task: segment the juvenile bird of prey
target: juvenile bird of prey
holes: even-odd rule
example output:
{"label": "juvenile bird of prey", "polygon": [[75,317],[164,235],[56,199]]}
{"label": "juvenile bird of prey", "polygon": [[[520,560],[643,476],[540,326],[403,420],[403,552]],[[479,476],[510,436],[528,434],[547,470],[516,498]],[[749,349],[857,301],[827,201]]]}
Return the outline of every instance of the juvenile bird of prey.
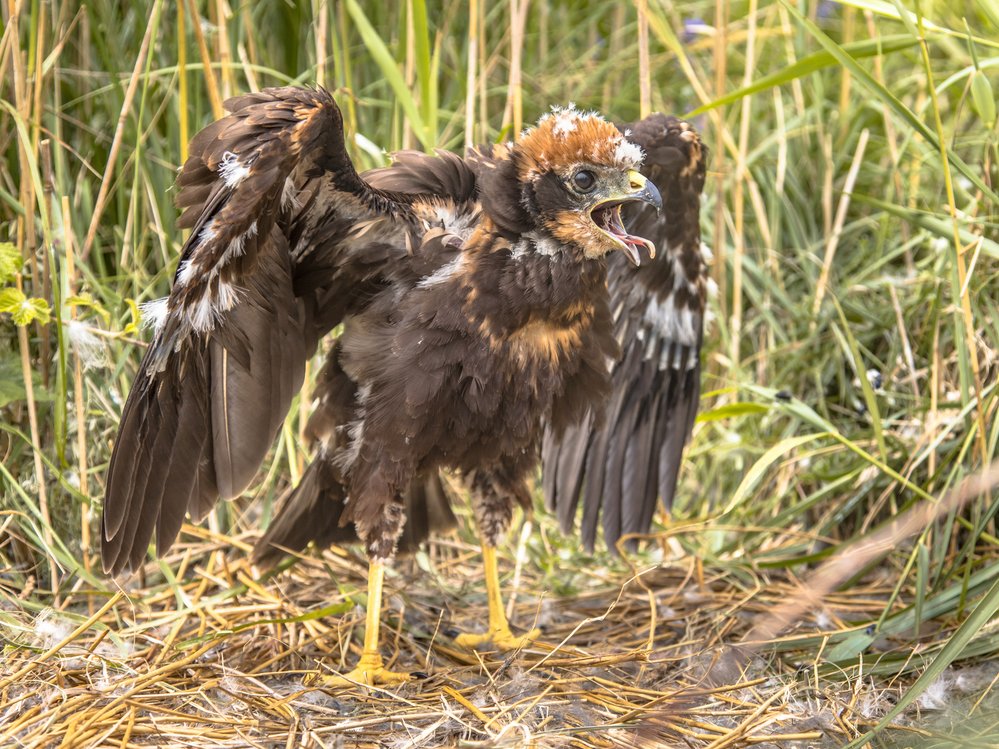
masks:
{"label": "juvenile bird of prey", "polygon": [[[661,189],[664,207],[660,210],[638,202],[622,209],[626,230],[652,242],[659,250],[655,260],[637,266],[618,252],[608,258],[608,282],[615,333],[624,353],[611,367],[611,392],[606,408],[599,408],[563,430],[546,429],[542,452],[544,493],[548,509],[558,514],[564,532],[571,533],[582,498],[582,539],[588,551],[594,546],[598,524],[602,521],[605,543],[615,553],[619,537],[648,533],[658,496],[670,509],[685,445],[691,433],[700,395],[700,352],[709,279],[700,236],[700,199],[705,180],[707,152],[693,127],[677,118],[656,113],[638,122],[618,128],[646,154],[640,171]],[[410,193],[454,191],[433,169],[434,158],[418,152],[397,153],[392,167],[369,172],[364,176],[373,186]],[[414,488],[414,496],[426,496],[436,501],[419,501],[409,514],[403,544],[413,549],[432,527],[447,527],[450,517],[444,492],[427,479]],[[468,160],[480,175],[506,156],[508,144],[476,147]],[[310,520],[295,518],[299,534],[321,520],[317,511]],[[313,420],[338,421],[321,406],[314,412]],[[288,530],[284,542],[297,548],[306,544]]]}
{"label": "juvenile bird of prey", "polygon": [[[608,363],[619,355],[607,289],[607,254],[619,252],[635,263],[652,244],[625,231],[620,212],[626,202],[662,203],[656,187],[639,172],[643,152],[601,117],[564,108],[548,114],[485,170],[444,152],[425,163],[441,187],[419,195],[373,187],[356,172],[345,149],[342,117],[332,98],[322,90],[282,87],[236,98],[226,104],[231,114],[197,134],[179,179],[182,225],[192,228],[168,298],[149,309],[157,328],[125,406],[108,474],[102,529],[104,569],[115,573],[139,565],[155,530],[158,554],[173,543],[186,513],[202,518],[219,497],[235,497],[249,485],[280,426],[321,336],[343,323],[322,377],[335,421],[314,423],[320,445],[312,466],[281,514],[303,517],[321,500],[327,524],[316,532],[352,526],[370,557],[368,606],[362,655],[355,669],[331,682],[395,683],[409,677],[385,669],[377,646],[384,565],[393,557],[410,507],[434,493],[420,483],[444,467],[465,477],[482,541],[489,606],[487,634],[459,638],[467,646],[486,638],[499,648],[518,648],[535,633],[516,638],[509,629],[500,599],[495,550],[517,504],[529,504],[528,480],[538,458],[543,421],[558,433],[609,397]],[[289,526],[278,516],[260,554],[286,541]]]}
{"label": "juvenile bird of prey", "polygon": [[584,547],[592,551],[599,523],[607,547],[616,553],[620,537],[648,533],[659,496],[667,510],[671,507],[684,447],[690,436],[700,397],[700,352],[709,279],[702,249],[699,224],[700,198],[705,179],[706,153],[695,130],[686,122],[657,113],[621,129],[646,152],[642,172],[660,188],[664,202],[661,212],[634,205],[625,212],[627,230],[655,242],[659,257],[637,268],[616,254],[608,260],[609,288],[615,335],[624,352],[611,371],[612,391],[605,408],[588,414],[583,421],[560,432],[556,427],[546,430],[543,449],[543,485],[547,509],[556,512],[564,532],[571,532],[582,499],[581,533]]}

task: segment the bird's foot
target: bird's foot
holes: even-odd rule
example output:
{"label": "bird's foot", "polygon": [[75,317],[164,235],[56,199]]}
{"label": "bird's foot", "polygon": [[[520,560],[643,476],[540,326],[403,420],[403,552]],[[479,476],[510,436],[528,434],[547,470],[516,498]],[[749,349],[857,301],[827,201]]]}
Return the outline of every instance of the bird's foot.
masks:
{"label": "bird's foot", "polygon": [[417,674],[390,671],[385,668],[380,653],[365,653],[361,658],[356,667],[348,672],[341,674],[319,674],[316,679],[319,685],[326,688],[338,689],[352,687],[359,685],[374,686],[396,686],[421,676]]}
{"label": "bird's foot", "polygon": [[540,629],[535,628],[519,636],[513,634],[508,625],[493,628],[482,634],[465,633],[459,634],[455,639],[455,643],[459,646],[471,650],[485,644],[491,644],[495,649],[505,652],[514,651],[530,646],[541,634]]}

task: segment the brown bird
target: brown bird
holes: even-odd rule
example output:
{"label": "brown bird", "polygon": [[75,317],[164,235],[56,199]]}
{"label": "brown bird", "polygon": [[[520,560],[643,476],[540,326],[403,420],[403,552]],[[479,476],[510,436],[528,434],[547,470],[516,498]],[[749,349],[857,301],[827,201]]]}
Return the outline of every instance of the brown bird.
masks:
{"label": "brown bird", "polygon": [[[494,549],[510,523],[514,506],[530,504],[527,480],[538,459],[543,421],[557,434],[595,408],[609,393],[607,363],[619,354],[608,297],[606,255],[618,249],[634,263],[651,243],[624,230],[621,205],[636,201],[660,206],[659,192],[639,171],[642,151],[598,115],[555,109],[486,167],[443,152],[422,162],[435,189],[414,193],[375,187],[357,174],[346,152],[341,114],[328,92],[282,87],[230,100],[229,115],[196,135],[179,179],[182,226],[191,227],[169,297],[147,308],[157,330],[124,408],[108,475],[102,529],[104,569],[115,573],[139,565],[155,530],[157,554],[166,550],[178,534],[185,512],[202,518],[220,496],[235,497],[251,482],[303,380],[304,366],[324,334],[343,323],[320,380],[321,417],[310,424],[319,447],[312,465],[263,540],[259,555],[265,559],[280,547],[356,533],[370,557],[369,597],[362,656],[356,668],[331,682],[396,683],[410,676],[386,671],[377,646],[382,580],[406,523],[406,505],[436,505],[437,470],[451,468],[466,479],[482,542],[489,606],[487,634],[458,639],[465,646],[487,639],[500,648],[517,648],[534,635],[513,636],[502,609]],[[428,510],[420,522],[430,527],[443,517]]]}
{"label": "brown bird", "polygon": [[[543,445],[543,486],[547,508],[558,515],[563,531],[571,534],[582,498],[582,536],[586,550],[593,549],[600,520],[606,545],[614,552],[622,535],[633,548],[635,536],[649,531],[658,496],[668,510],[671,506],[684,448],[690,436],[700,396],[700,352],[709,279],[700,232],[700,200],[705,180],[707,152],[692,125],[680,119],[656,113],[636,123],[618,126],[628,139],[643,149],[645,157],[640,171],[661,189],[664,209],[637,203],[622,208],[626,230],[652,242],[660,251],[654,262],[636,265],[619,252],[608,257],[608,284],[616,338],[624,351],[611,367],[611,393],[605,406],[588,413],[581,423],[569,425],[562,431],[547,428]],[[434,158],[418,152],[397,153],[392,167],[368,172],[364,178],[377,187],[410,193],[453,191],[433,171]],[[407,522],[403,546],[414,549],[432,527],[447,527],[451,518],[443,489],[416,487],[436,502],[419,501],[407,517],[420,519],[419,506],[432,507],[435,521]],[[468,160],[479,175],[487,174],[507,153],[509,145],[499,144],[474,148]],[[309,528],[313,523],[299,523],[298,528]],[[312,418],[321,418],[321,407]]]}
{"label": "brown bird", "polygon": [[687,122],[658,113],[620,129],[646,153],[642,172],[660,188],[664,202],[660,212],[641,205],[627,208],[627,230],[653,241],[660,252],[655,261],[636,267],[617,255],[608,258],[608,281],[615,335],[624,352],[611,368],[612,391],[604,408],[589,413],[583,421],[562,431],[549,427],[544,438],[542,477],[547,508],[557,514],[564,532],[571,533],[582,498],[581,534],[585,549],[592,551],[599,522],[607,548],[615,552],[622,535],[633,549],[636,536],[649,532],[658,496],[668,511],[671,507],[684,448],[691,433],[700,397],[700,356],[709,280],[700,237],[700,199],[705,180],[707,154],[696,132]]}

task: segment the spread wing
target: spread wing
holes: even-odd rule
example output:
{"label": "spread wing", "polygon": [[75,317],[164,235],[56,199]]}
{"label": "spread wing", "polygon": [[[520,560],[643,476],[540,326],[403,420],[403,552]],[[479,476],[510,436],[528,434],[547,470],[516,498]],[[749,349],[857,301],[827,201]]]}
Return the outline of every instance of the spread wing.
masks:
{"label": "spread wing", "polygon": [[[358,385],[340,364],[341,343],[337,339],[328,353],[326,362],[317,379],[314,392],[315,406],[305,431],[316,452],[299,485],[289,492],[273,522],[259,541],[254,553],[256,561],[266,564],[273,562],[289,550],[301,550],[313,541],[320,547],[358,540],[353,523],[341,524],[341,516],[346,506],[344,479],[329,457],[346,446],[349,433],[348,425],[357,419]],[[433,220],[433,214],[461,213],[469,216],[475,212],[476,182],[474,174],[460,157],[445,151],[433,155],[412,151],[393,153],[393,166],[366,172],[362,178],[371,187],[402,196],[434,196],[426,218]],[[456,521],[450,507],[450,498],[438,473],[416,476],[403,495],[406,523],[397,548],[400,553],[415,551],[431,532],[443,532],[454,526]],[[419,252],[410,258],[410,269],[424,278],[437,268],[447,253]],[[447,240],[441,230],[428,232],[424,241]],[[410,278],[403,286],[418,282],[420,278]]]}
{"label": "spread wing", "polygon": [[609,261],[609,289],[616,334],[624,355],[611,368],[612,393],[604,415],[589,414],[582,423],[559,432],[549,426],[543,445],[543,488],[548,509],[556,513],[564,532],[570,533],[582,498],[581,532],[585,548],[593,549],[598,525],[602,526],[606,545],[613,551],[622,535],[648,533],[658,496],[669,509],[673,498],[682,455],[696,415],[700,391],[700,352],[707,280],[700,242],[699,203],[705,177],[705,151],[693,129],[682,120],[657,114],[623,129],[647,153],[642,171],[659,187],[665,205],[660,215],[644,206],[630,216],[629,232],[651,239],[658,249],[657,258],[635,269],[617,253]]}
{"label": "spread wing", "polygon": [[288,87],[238,97],[225,103],[231,114],[196,135],[178,182],[182,226],[191,228],[169,297],[146,307],[157,329],[124,407],[108,474],[102,526],[102,553],[105,570],[116,573],[139,565],[155,530],[158,554],[166,550],[178,533],[186,513],[201,519],[220,497],[236,497],[252,480],[302,383],[305,365],[320,338],[363,300],[391,260],[407,253],[407,210],[390,195],[370,188],[357,174],[345,150],[341,114],[326,91]]}

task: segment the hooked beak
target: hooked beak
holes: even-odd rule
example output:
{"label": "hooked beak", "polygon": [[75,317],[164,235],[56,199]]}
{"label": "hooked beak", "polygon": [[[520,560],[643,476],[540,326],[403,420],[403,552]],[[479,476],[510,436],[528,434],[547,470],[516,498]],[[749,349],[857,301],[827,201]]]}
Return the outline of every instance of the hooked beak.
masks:
{"label": "hooked beak", "polygon": [[621,218],[620,209],[624,203],[639,201],[655,207],[658,212],[662,209],[662,199],[657,187],[636,169],[628,172],[630,190],[619,195],[610,196],[596,204],[590,213],[592,219],[599,229],[612,238],[619,248],[623,250],[630,261],[636,266],[640,265],[641,259],[639,247],[645,247],[648,251],[650,258],[655,258],[656,250],[654,243],[645,238],[629,234],[625,229]]}
{"label": "hooked beak", "polygon": [[657,187],[643,175],[636,170],[630,170],[628,173],[630,185],[635,192],[632,194],[631,199],[641,201],[655,207],[657,213],[661,211],[663,207],[661,195]]}

